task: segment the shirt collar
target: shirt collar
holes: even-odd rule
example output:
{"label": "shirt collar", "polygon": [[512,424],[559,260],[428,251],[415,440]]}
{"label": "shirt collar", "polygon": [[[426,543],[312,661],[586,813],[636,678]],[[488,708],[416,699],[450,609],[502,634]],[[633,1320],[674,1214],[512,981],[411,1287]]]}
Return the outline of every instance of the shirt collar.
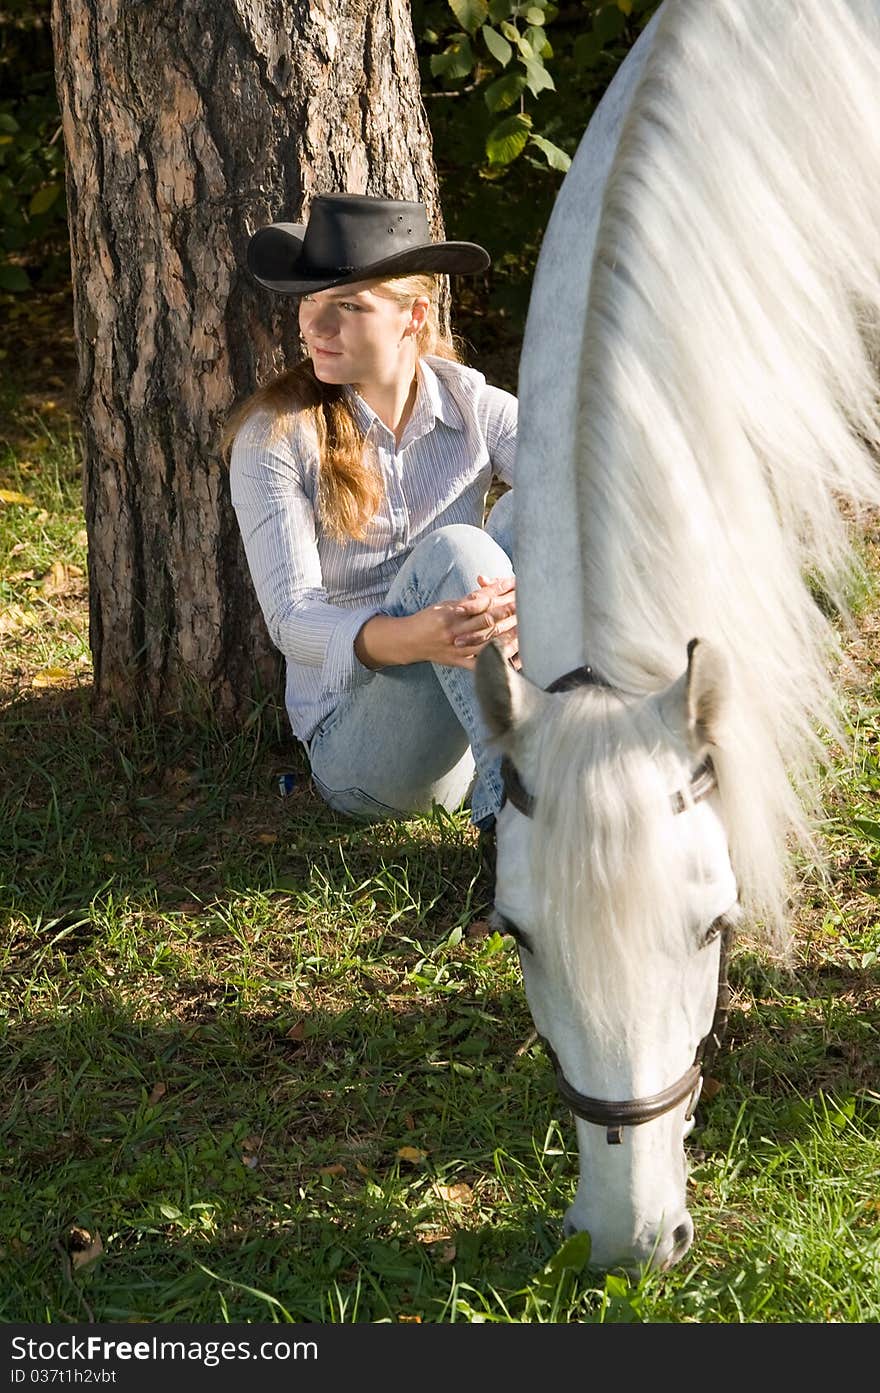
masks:
{"label": "shirt collar", "polygon": [[[417,393],[416,400],[401,443],[405,444],[420,438],[433,428],[435,421],[439,421],[453,429],[460,431],[464,429],[464,422],[446,385],[422,357],[417,364]],[[380,433],[392,434],[373,410],[352,386],[346,385],[344,389],[349,407],[358,426],[368,435],[375,426]]]}

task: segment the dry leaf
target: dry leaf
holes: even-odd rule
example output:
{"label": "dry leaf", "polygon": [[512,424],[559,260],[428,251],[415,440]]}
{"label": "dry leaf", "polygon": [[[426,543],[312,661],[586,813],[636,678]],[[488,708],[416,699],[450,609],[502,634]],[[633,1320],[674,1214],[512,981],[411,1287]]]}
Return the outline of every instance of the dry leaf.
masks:
{"label": "dry leaf", "polygon": [[278,838],[277,833],[264,832],[257,835],[256,840],[261,843],[269,845],[277,842]]}
{"label": "dry leaf", "polygon": [[42,580],[41,589],[45,594],[59,594],[67,588],[68,580],[67,569],[64,563],[60,561],[55,561]]}
{"label": "dry leaf", "polygon": [[347,1174],[347,1170],[344,1164],[340,1163],[336,1163],[324,1166],[319,1168],[319,1174],[326,1176],[335,1176]]}
{"label": "dry leaf", "polygon": [[399,1314],[398,1319],[399,1322],[408,1323],[421,1323],[422,1317],[417,1314]]}
{"label": "dry leaf", "polygon": [[713,1098],[722,1090],[722,1085],[720,1081],[712,1077],[708,1077],[703,1080],[701,1091],[701,1097],[708,1101]]}
{"label": "dry leaf", "polygon": [[405,1116],[405,1122],[406,1126],[409,1131],[415,1131],[416,1126],[413,1114],[408,1112]]}
{"label": "dry leaf", "polygon": [[77,1270],[91,1263],[103,1253],[103,1246],[100,1235],[96,1230],[93,1236],[86,1230],[74,1227],[68,1234],[68,1251],[70,1252],[72,1268]]}
{"label": "dry leaf", "polygon": [[243,1153],[241,1158],[244,1165],[248,1168],[253,1169],[257,1168],[259,1164],[259,1160],[256,1155],[248,1153]]}
{"label": "dry leaf", "polygon": [[16,633],[20,630],[35,626],[36,621],[36,613],[17,604],[12,604],[0,613],[0,635]]}
{"label": "dry leaf", "polygon": [[153,1087],[149,1095],[148,1100],[148,1105],[154,1105],[164,1096],[167,1091],[167,1085],[163,1082],[157,1082]]}
{"label": "dry leaf", "polygon": [[31,498],[24,494],[13,490],[4,489],[0,489],[0,503],[11,504],[18,504],[33,507],[37,506]]}
{"label": "dry leaf", "polygon": [[286,1032],[285,1038],[296,1041],[302,1041],[305,1036],[305,1025],[303,1021],[299,1021]]}
{"label": "dry leaf", "polygon": [[356,1171],[365,1178],[370,1176],[370,1169],[360,1161],[356,1163]]}
{"label": "dry leaf", "polygon": [[426,1159],[427,1152],[418,1148],[410,1146],[403,1146],[398,1149],[396,1154],[399,1159],[408,1161],[414,1163],[420,1162]]}
{"label": "dry leaf", "polygon": [[72,670],[58,667],[49,667],[35,674],[32,680],[32,686],[36,688],[46,688],[65,684],[74,675]]}
{"label": "dry leaf", "polygon": [[75,545],[80,546],[87,546],[88,542],[88,532],[84,529],[82,529],[76,533],[73,539]]}
{"label": "dry leaf", "polygon": [[473,1202],[474,1198],[472,1188],[466,1183],[462,1182],[447,1186],[438,1184],[434,1187],[438,1197],[448,1202],[464,1204]]}

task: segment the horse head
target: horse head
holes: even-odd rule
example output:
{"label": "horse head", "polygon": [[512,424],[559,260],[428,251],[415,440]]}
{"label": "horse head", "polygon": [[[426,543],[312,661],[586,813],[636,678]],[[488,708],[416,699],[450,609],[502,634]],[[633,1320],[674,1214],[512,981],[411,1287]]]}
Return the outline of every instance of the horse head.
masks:
{"label": "horse head", "polygon": [[566,1231],[589,1230],[594,1266],[671,1266],[690,1248],[694,1229],[687,1205],[684,1140],[692,1126],[705,1052],[716,1032],[722,947],[737,913],[737,893],[711,755],[723,741],[730,680],[721,653],[712,644],[694,641],[688,647],[687,668],[677,680],[653,695],[633,698],[584,677],[566,691],[544,691],[514,670],[499,649],[488,648],[476,666],[477,689],[485,721],[504,754],[508,796],[498,816],[495,912],[518,941],[526,995],[535,1026],[556,1066],[561,1093],[576,1115],[581,1180],[565,1221]]}

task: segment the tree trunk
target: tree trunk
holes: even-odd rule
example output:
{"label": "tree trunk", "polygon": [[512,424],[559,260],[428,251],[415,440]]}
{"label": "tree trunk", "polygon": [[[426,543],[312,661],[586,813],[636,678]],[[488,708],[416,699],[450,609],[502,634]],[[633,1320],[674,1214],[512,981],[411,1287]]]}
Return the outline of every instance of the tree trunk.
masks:
{"label": "tree trunk", "polygon": [[300,354],[292,302],[254,285],[243,264],[250,233],[271,220],[303,221],[314,192],[353,191],[425,201],[436,236],[442,236],[436,179],[407,0],[107,0],[52,0],[52,27],[65,145],[89,553],[90,631],[97,698],[132,707],[145,697],[159,710],[180,709],[193,694],[205,695],[219,717],[240,722],[260,692],[276,691],[280,666],[257,607],[229,499],[227,471],[217,443],[231,405]]}

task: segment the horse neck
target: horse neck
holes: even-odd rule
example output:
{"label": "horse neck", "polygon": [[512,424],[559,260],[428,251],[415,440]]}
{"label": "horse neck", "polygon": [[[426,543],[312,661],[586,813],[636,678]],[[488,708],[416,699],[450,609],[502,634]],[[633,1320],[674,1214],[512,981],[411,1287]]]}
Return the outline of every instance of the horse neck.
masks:
{"label": "horse neck", "polygon": [[520,411],[516,474],[518,610],[519,640],[528,677],[545,687],[558,676],[588,661],[583,600],[583,545],[579,512],[576,461],[583,345],[592,262],[604,191],[626,115],[653,42],[658,20],[656,15],[631,49],[595,111],[558,196],[541,246],[525,329],[518,388]]}

